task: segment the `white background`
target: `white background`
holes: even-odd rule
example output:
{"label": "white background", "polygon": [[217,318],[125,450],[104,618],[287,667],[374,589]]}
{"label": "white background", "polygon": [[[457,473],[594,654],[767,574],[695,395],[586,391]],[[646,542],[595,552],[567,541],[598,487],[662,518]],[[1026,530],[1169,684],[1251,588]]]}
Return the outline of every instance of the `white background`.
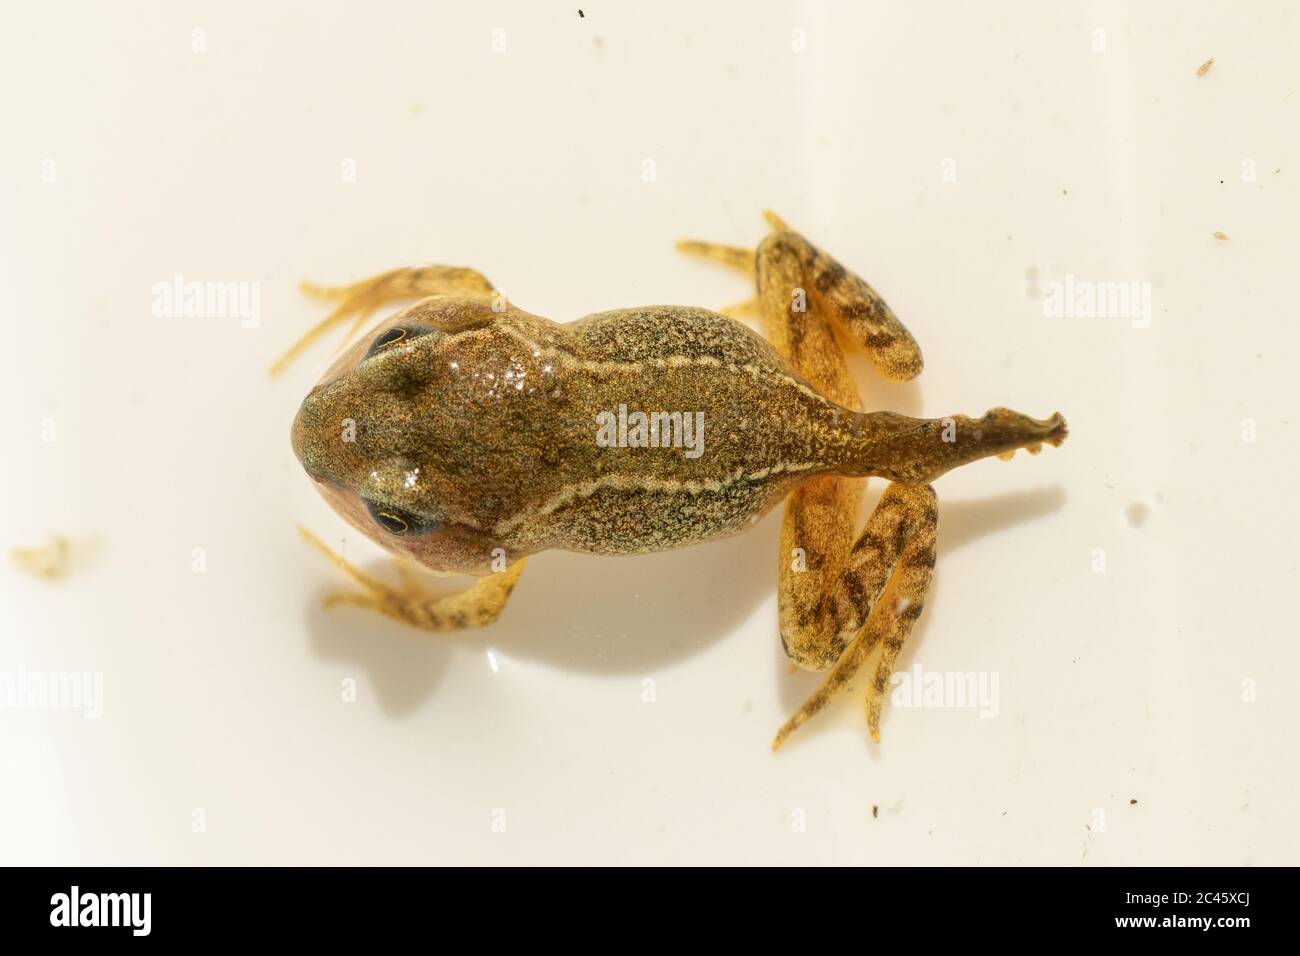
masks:
{"label": "white background", "polygon": [[[103,672],[104,715],[0,708],[0,861],[38,863],[720,862],[1297,864],[1300,858],[1296,803],[1296,302],[1300,109],[1297,12],[1287,4],[624,4],[568,3],[5,4],[0,40],[0,287],[3,291],[3,550],[55,533],[100,541],[97,557],[59,584],[0,567],[0,670]],[[671,242],[684,235],[754,245],[769,206],[877,287],[924,346],[927,368],[916,384],[885,386],[858,363],[869,406],[929,416],[1007,406],[1069,418],[1070,441],[1035,458],[980,462],[942,478],[937,582],[901,666],[998,674],[1000,713],[887,707],[879,747],[864,732],[863,680],[773,756],[770,736],[817,680],[787,673],[775,627],[778,514],[741,538],[634,560],[547,553],[532,560],[501,620],[488,631],[434,636],[319,602],[343,581],[296,537],[300,521],[380,573],[388,562],[325,506],[289,451],[289,421],[334,346],[324,343],[274,383],[266,366],[323,311],[296,290],[301,276],[339,283],[419,260],[476,266],[526,309],[558,320],[647,302],[721,306],[750,294],[739,277],[677,256]],[[1045,318],[1042,295],[1065,276],[1152,283],[1154,321]],[[261,322],[153,317],[152,286],[174,277],[260,283]]]}

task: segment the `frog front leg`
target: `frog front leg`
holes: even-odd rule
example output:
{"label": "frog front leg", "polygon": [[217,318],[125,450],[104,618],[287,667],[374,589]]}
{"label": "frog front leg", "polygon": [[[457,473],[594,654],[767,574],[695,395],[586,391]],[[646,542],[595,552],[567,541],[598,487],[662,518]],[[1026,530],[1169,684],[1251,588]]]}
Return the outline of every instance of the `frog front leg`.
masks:
{"label": "frog front leg", "polygon": [[402,587],[394,587],[367,574],[335,552],[309,531],[299,527],[302,537],[361,587],[360,591],[336,592],[327,596],[324,603],[327,608],[343,605],[354,605],[372,610],[411,626],[434,631],[446,631],[485,626],[494,622],[502,611],[517,582],[527,558],[521,558],[501,571],[487,575],[463,591],[442,595],[431,595],[400,560],[397,565],[402,581]]}
{"label": "frog front leg", "polygon": [[340,301],[332,312],[302,335],[271,367],[270,374],[274,377],[323,335],[355,315],[354,322],[341,343],[346,343],[376,311],[388,305],[404,300],[435,295],[478,295],[489,297],[496,292],[488,279],[477,271],[469,268],[437,265],[399,267],[347,286],[325,286],[305,280],[299,284],[303,292],[317,298]]}
{"label": "frog front leg", "polygon": [[[856,518],[866,482],[858,478],[826,477],[806,481],[788,497],[781,533],[779,612],[782,643],[789,657],[803,669],[831,671],[819,689],[778,732],[774,747],[818,711],[850,680],[876,645],[883,645],[877,673],[868,692],[867,721],[872,738],[878,740],[883,699],[893,665],[923,605],[934,563],[937,517],[933,490],[925,485],[891,484],[855,543]],[[887,378],[904,381],[918,374],[924,362],[915,340],[874,290],[769,212],[770,232],[751,257],[759,304],[769,340],[797,371],[827,397],[847,408],[860,410],[860,398],[832,327],[833,321],[862,343],[875,367]],[[679,243],[680,250],[744,269],[741,250],[704,243]]]}

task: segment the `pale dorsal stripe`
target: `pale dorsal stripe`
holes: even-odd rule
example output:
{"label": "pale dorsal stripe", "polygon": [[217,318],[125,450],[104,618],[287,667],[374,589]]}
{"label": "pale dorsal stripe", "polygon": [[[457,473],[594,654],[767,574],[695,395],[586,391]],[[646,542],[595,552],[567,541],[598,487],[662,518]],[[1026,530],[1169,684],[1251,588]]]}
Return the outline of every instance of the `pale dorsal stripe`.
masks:
{"label": "pale dorsal stripe", "polygon": [[742,365],[724,362],[713,356],[668,355],[639,362],[582,359],[565,350],[552,347],[545,347],[531,340],[524,332],[503,320],[494,326],[473,331],[479,334],[489,334],[494,328],[505,332],[529,350],[534,357],[555,357],[572,367],[599,373],[637,373],[649,368],[675,369],[692,366],[724,369],[748,375],[756,380],[761,380],[764,376],[794,388],[808,396],[822,401],[826,398],[806,384],[777,370],[750,363]]}
{"label": "pale dorsal stripe", "polygon": [[802,463],[780,462],[773,466],[746,474],[741,468],[726,478],[697,481],[650,478],[619,473],[611,473],[596,479],[565,485],[544,502],[498,522],[494,529],[496,535],[505,535],[530,519],[550,514],[572,501],[588,497],[604,489],[672,494],[683,493],[695,495],[705,492],[716,492],[741,481],[759,481],[780,473],[806,471],[819,467],[816,462]]}

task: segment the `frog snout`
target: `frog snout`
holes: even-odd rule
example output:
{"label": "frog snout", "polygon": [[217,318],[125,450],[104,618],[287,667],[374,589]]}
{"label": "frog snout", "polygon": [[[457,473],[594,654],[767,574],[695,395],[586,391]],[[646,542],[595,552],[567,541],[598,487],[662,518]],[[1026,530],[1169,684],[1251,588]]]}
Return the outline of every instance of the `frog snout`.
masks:
{"label": "frog snout", "polygon": [[321,390],[319,386],[306,396],[294,418],[291,428],[291,444],[295,455],[311,477],[318,481],[324,480],[321,474],[320,464],[322,460],[323,418],[320,397]]}

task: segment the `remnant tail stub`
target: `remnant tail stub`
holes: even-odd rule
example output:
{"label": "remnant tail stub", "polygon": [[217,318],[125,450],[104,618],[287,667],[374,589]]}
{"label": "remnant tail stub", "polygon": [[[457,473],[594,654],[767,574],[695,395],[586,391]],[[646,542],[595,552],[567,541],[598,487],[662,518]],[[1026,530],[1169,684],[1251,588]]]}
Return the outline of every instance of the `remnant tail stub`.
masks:
{"label": "remnant tail stub", "polygon": [[957,415],[936,419],[918,419],[887,412],[867,413],[861,418],[862,442],[852,474],[877,476],[907,484],[926,484],[952,469],[979,459],[992,456],[1009,458],[1021,447],[1036,455],[1044,443],[1057,447],[1067,438],[1068,428],[1064,418],[1058,412],[1042,421],[1005,408],[994,408],[978,419]]}

